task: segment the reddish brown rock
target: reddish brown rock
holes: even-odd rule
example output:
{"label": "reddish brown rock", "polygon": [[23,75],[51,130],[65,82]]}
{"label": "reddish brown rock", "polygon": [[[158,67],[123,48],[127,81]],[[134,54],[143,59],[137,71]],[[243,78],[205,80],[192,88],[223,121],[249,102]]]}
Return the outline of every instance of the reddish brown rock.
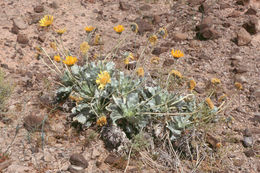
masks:
{"label": "reddish brown rock", "polygon": [[84,169],[88,167],[88,162],[84,157],[83,155],[76,153],[75,153],[71,155],[69,160],[72,165],[74,165],[82,167]]}
{"label": "reddish brown rock", "polygon": [[251,35],[243,28],[240,28],[237,33],[237,44],[238,46],[242,46],[246,45],[250,43],[252,39]]}
{"label": "reddish brown rock", "polygon": [[34,7],[34,11],[37,13],[40,13],[44,11],[44,6],[42,5],[36,5],[38,6]]}
{"label": "reddish brown rock", "polygon": [[255,9],[251,7],[244,13],[247,15],[256,15],[257,13],[256,9]]}
{"label": "reddish brown rock", "polygon": [[248,32],[252,35],[256,34],[258,31],[257,26],[258,28],[258,18],[254,17],[253,17],[248,20],[250,21],[248,21],[242,25],[243,27],[244,28],[245,28],[247,32]]}
{"label": "reddish brown rock", "polygon": [[143,19],[136,19],[135,22],[138,26],[139,28],[138,32],[141,34],[145,33],[143,32],[152,31],[153,29],[153,28],[152,24],[151,24],[145,20]]}
{"label": "reddish brown rock", "polygon": [[37,116],[33,115],[28,115],[30,116],[26,116],[24,119],[24,124],[23,124],[25,129],[29,131],[38,131],[42,129],[43,122],[44,118],[42,117]]}
{"label": "reddish brown rock", "polygon": [[132,7],[126,2],[120,1],[119,4],[119,8],[124,11],[126,11],[130,9]]}
{"label": "reddish brown rock", "polygon": [[29,42],[29,40],[26,34],[18,34],[17,37],[17,42],[21,44],[28,44]]}
{"label": "reddish brown rock", "polygon": [[188,38],[188,34],[180,32],[177,32],[173,34],[173,40],[178,41],[186,40]]}

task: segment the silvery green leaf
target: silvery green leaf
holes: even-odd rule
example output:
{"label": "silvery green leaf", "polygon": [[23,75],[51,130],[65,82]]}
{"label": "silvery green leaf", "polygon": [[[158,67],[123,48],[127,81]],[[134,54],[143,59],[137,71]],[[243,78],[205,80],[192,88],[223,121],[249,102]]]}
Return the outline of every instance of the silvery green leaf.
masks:
{"label": "silvery green leaf", "polygon": [[61,101],[67,98],[70,94],[72,90],[72,88],[70,87],[60,87],[57,91],[56,93],[56,97],[57,101]]}
{"label": "silvery green leaf", "polygon": [[80,114],[78,115],[74,117],[73,116],[73,121],[76,121],[82,124],[85,124],[87,120],[87,118],[82,114]]}
{"label": "silvery green leaf", "polygon": [[106,65],[106,70],[109,72],[113,70],[114,69],[114,65],[116,65],[112,62],[108,62]]}
{"label": "silvery green leaf", "polygon": [[134,107],[137,105],[138,105],[139,101],[138,93],[130,93],[129,95],[128,93],[127,100],[127,105],[129,108]]}
{"label": "silvery green leaf", "polygon": [[77,65],[73,65],[71,68],[71,70],[72,74],[76,76],[80,75],[80,67]]}

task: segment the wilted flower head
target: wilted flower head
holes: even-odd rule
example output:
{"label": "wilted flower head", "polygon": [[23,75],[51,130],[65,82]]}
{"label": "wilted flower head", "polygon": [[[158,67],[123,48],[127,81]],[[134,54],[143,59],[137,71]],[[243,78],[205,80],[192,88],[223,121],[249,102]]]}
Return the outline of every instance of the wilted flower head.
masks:
{"label": "wilted flower head", "polygon": [[86,28],[85,26],[85,31],[89,33],[90,32],[94,30],[96,28],[92,26],[87,26]]}
{"label": "wilted flower head", "polygon": [[117,33],[121,34],[124,30],[124,29],[123,25],[118,25],[114,27],[114,29]]}
{"label": "wilted flower head", "polygon": [[180,50],[176,50],[172,49],[171,53],[174,58],[180,58],[184,56],[184,53]]}
{"label": "wilted flower head", "polygon": [[46,27],[50,26],[53,22],[53,16],[49,15],[45,15],[39,22],[40,26]]}
{"label": "wilted flower head", "polygon": [[179,71],[175,70],[171,70],[170,73],[170,75],[174,75],[175,77],[182,78],[182,75]]}
{"label": "wilted flower head", "polygon": [[84,54],[86,54],[88,51],[90,47],[88,43],[89,42],[85,42],[81,43],[80,47],[80,51]]}
{"label": "wilted flower head", "polygon": [[227,96],[228,95],[224,94],[222,95],[218,98],[218,102],[222,102],[222,101],[226,100]]}
{"label": "wilted flower head", "polygon": [[136,33],[139,31],[139,28],[137,24],[135,23],[133,23],[129,26],[131,26],[131,30]]}
{"label": "wilted flower head", "polygon": [[111,79],[109,73],[106,71],[101,72],[103,71],[101,71],[99,75],[98,73],[98,76],[96,80],[96,83],[100,85],[99,86],[98,88],[102,90],[103,90],[106,85],[111,82]]}
{"label": "wilted flower head", "polygon": [[196,83],[194,79],[193,79],[189,81],[189,89],[192,90],[196,87]]}
{"label": "wilted flower head", "polygon": [[50,47],[56,51],[57,49],[56,43],[55,42],[51,42],[50,45]]}
{"label": "wilted flower head", "polygon": [[61,59],[60,55],[56,55],[55,54],[54,59],[56,62],[60,62],[61,60]]}
{"label": "wilted flower head", "polygon": [[214,109],[214,105],[211,99],[210,98],[206,98],[205,100],[207,104],[210,108],[210,109]]}
{"label": "wilted flower head", "polygon": [[56,31],[59,35],[61,35],[65,33],[66,31],[65,27],[64,29],[60,29]]}
{"label": "wilted flower head", "polygon": [[136,72],[137,72],[138,76],[143,77],[144,75],[144,69],[141,67],[139,67]]}
{"label": "wilted flower head", "polygon": [[242,84],[238,82],[235,82],[235,86],[238,90],[242,90],[243,88]]}
{"label": "wilted flower head", "polygon": [[159,62],[160,58],[156,56],[154,57],[152,57],[150,61],[151,63],[155,64],[159,64]]}
{"label": "wilted flower head", "polygon": [[107,120],[106,116],[101,116],[97,121],[97,125],[99,126],[103,126],[107,124]]}
{"label": "wilted flower head", "polygon": [[220,79],[216,78],[212,78],[211,81],[212,84],[220,84],[221,83]]}
{"label": "wilted flower head", "polygon": [[64,61],[63,59],[63,63],[69,66],[72,66],[73,65],[78,61],[76,57],[69,56],[68,55]]}
{"label": "wilted flower head", "polygon": [[167,28],[164,27],[160,28],[158,32],[160,36],[164,38],[165,39],[166,38],[168,34],[166,29]]}
{"label": "wilted flower head", "polygon": [[79,96],[77,96],[70,94],[69,98],[73,101],[77,102],[77,103],[83,100],[83,98]]}
{"label": "wilted flower head", "polygon": [[128,65],[130,61],[130,60],[134,60],[134,57],[132,53],[128,53],[130,54],[125,58],[124,63],[126,65]]}
{"label": "wilted flower head", "polygon": [[155,35],[153,35],[149,37],[149,41],[152,45],[156,44],[157,40],[157,36]]}
{"label": "wilted flower head", "polygon": [[96,34],[94,40],[94,44],[96,45],[100,44],[100,40],[101,38],[100,34]]}

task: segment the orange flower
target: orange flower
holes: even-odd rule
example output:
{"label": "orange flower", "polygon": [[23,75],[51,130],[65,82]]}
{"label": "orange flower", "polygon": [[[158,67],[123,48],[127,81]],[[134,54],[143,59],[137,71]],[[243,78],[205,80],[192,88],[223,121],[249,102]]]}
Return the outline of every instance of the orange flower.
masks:
{"label": "orange flower", "polygon": [[180,58],[184,56],[184,53],[180,50],[176,50],[172,49],[171,53],[174,58]]}
{"label": "orange flower", "polygon": [[107,120],[106,116],[101,116],[97,121],[97,125],[102,127],[103,126],[107,124]]}
{"label": "orange flower", "polygon": [[114,29],[117,33],[121,34],[124,30],[124,29],[123,25],[118,25],[114,27]]}
{"label": "orange flower", "polygon": [[68,55],[64,61],[63,59],[63,63],[69,66],[72,66],[73,65],[78,61],[76,57],[69,56]]}
{"label": "orange flower", "polygon": [[155,45],[157,41],[158,40],[156,35],[153,35],[149,37],[149,42],[153,45]]}
{"label": "orange flower", "polygon": [[87,26],[86,28],[85,26],[85,31],[89,33],[90,32],[94,30],[96,28],[92,26]]}
{"label": "orange flower", "polygon": [[60,29],[56,31],[59,35],[61,35],[65,33],[66,31],[66,29]]}
{"label": "orange flower", "polygon": [[175,70],[171,70],[170,75],[174,75],[175,77],[182,78],[182,75],[179,71]]}
{"label": "orange flower", "polygon": [[211,99],[210,98],[206,98],[205,100],[207,104],[210,108],[210,109],[214,109],[214,105]]}
{"label": "orange flower", "polygon": [[144,75],[144,69],[141,67],[139,67],[136,72],[137,72],[138,76],[143,77]]}
{"label": "orange flower", "polygon": [[195,79],[194,81],[193,79],[189,81],[189,89],[192,90],[195,88],[196,84]]}
{"label": "orange flower", "polygon": [[242,90],[243,88],[242,84],[238,82],[235,82],[235,86],[238,90]]}
{"label": "orange flower", "polygon": [[216,78],[212,78],[211,81],[212,84],[220,84],[221,83],[220,79]]}
{"label": "orange flower", "polygon": [[61,57],[59,55],[55,55],[54,58],[54,59],[56,62],[60,62],[61,61]]}

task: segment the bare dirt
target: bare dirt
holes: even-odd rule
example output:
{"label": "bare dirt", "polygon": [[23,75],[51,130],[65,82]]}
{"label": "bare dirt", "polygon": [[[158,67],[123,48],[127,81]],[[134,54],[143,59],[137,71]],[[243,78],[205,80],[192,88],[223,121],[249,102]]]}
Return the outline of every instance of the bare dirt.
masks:
{"label": "bare dirt", "polygon": [[[260,0],[181,0],[177,1],[167,0],[150,1],[138,0],[121,1],[117,0],[53,0],[1,0],[0,5],[0,62],[2,70],[6,73],[6,79],[12,83],[14,87],[12,95],[6,104],[6,109],[0,116],[0,153],[8,150],[9,158],[12,162],[1,168],[5,162],[0,163],[0,171],[9,173],[36,172],[67,172],[70,165],[70,156],[74,153],[81,153],[89,164],[84,172],[123,172],[124,168],[105,160],[109,154],[99,136],[93,137],[94,132],[90,130],[80,134],[70,127],[65,118],[70,114],[62,111],[51,111],[46,102],[46,95],[54,96],[57,76],[44,65],[36,55],[38,46],[45,47],[47,52],[51,52],[50,43],[53,39],[51,35],[40,28],[38,22],[46,13],[54,16],[55,27],[68,29],[63,36],[64,44],[74,55],[78,56],[79,46],[85,39],[85,27],[91,25],[98,28],[97,33],[101,35],[101,45],[93,46],[89,52],[93,55],[100,52],[105,55],[114,46],[119,36],[114,32],[113,27],[119,24],[124,25],[126,29],[121,36],[126,38],[119,51],[130,50],[137,56],[145,45],[148,36],[162,27],[166,27],[168,31],[167,39],[160,39],[153,49],[153,55],[150,51],[145,52],[145,59],[142,63],[146,71],[156,75],[161,68],[167,73],[173,68],[179,70],[183,75],[194,79],[197,83],[195,90],[197,95],[201,98],[207,97],[211,93],[208,88],[211,78],[215,77],[221,79],[221,84],[213,101],[217,106],[220,95],[227,94],[227,100],[224,111],[220,116],[229,121],[211,125],[205,129],[221,142],[222,146],[216,157],[201,163],[197,172],[260,172],[260,114],[260,31]],[[31,133],[22,126],[27,115],[36,115],[44,118],[48,117],[46,134],[39,131]],[[126,172],[166,172],[146,165],[140,166],[132,162]],[[171,56],[170,52],[172,48],[181,50],[186,54],[174,64],[167,61]],[[138,23],[140,32],[136,37],[131,31],[130,24],[134,22]],[[160,57],[160,63],[156,65],[150,65],[150,58],[155,55]],[[185,168],[183,172],[191,172],[190,161],[184,161]],[[242,83],[243,89],[239,90],[234,86],[235,82]],[[119,56],[114,59],[119,64],[123,64],[123,59]],[[197,38],[196,35],[202,37],[203,40]],[[37,119],[32,121],[37,124]]]}

